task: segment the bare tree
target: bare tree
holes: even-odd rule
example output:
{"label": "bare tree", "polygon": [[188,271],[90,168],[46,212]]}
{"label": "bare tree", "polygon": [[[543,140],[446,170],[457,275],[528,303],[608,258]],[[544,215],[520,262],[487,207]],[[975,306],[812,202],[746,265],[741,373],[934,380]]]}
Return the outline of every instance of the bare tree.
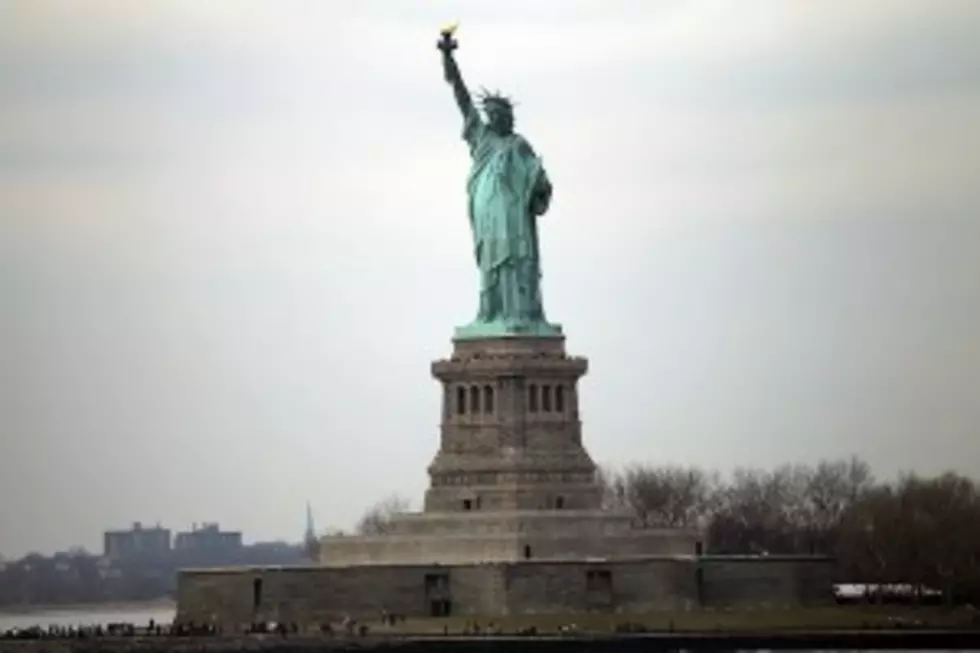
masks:
{"label": "bare tree", "polygon": [[977,596],[980,589],[980,531],[976,526],[980,521],[980,490],[974,481],[952,473],[933,478],[923,478],[910,474],[902,477],[894,484],[880,485],[866,491],[844,514],[838,547],[838,558],[843,564],[842,569],[857,579],[872,582],[895,582],[910,583],[921,589],[927,586],[942,590],[947,600]]}
{"label": "bare tree", "polygon": [[893,487],[889,485],[881,485],[868,490],[846,510],[842,518],[837,543],[837,555],[841,570],[847,579],[870,583],[896,582],[904,579],[904,568],[900,505]]}
{"label": "bare tree", "polygon": [[873,487],[874,481],[869,464],[852,456],[849,460],[822,461],[813,469],[808,471],[803,492],[803,538],[802,547],[803,552],[828,554],[834,551],[846,511]]}
{"label": "bare tree", "polygon": [[898,495],[902,525],[907,539],[913,546],[915,555],[910,557],[910,579],[919,584],[928,584],[942,590],[948,601],[952,601],[963,586],[969,584],[976,573],[976,562],[980,545],[975,526],[980,520],[980,500],[976,484],[969,479],[950,473],[927,480],[912,475],[903,479],[898,488]]}
{"label": "bare tree", "polygon": [[747,469],[736,469],[731,480],[719,493],[718,507],[709,528],[708,539],[711,550],[720,553],[766,554],[772,552],[784,552],[792,546],[786,541],[790,530],[788,494],[790,490],[789,468],[770,473],[763,470]]}
{"label": "bare tree", "polygon": [[868,466],[856,458],[848,460],[824,461],[813,467],[802,465],[783,465],[771,471],[752,469],[738,469],[721,489],[709,531],[709,545],[712,551],[730,553],[790,553],[833,554],[845,511],[873,484]]}
{"label": "bare tree", "polygon": [[604,505],[609,508],[631,512],[640,526],[648,528],[677,528],[700,527],[706,523],[711,513],[716,492],[717,476],[693,467],[633,465],[618,473],[603,469],[600,478],[605,488]]}
{"label": "bare tree", "polygon": [[356,524],[356,532],[360,535],[378,535],[386,533],[392,518],[396,514],[408,511],[410,507],[410,501],[402,496],[393,494],[367,509]]}
{"label": "bare tree", "polygon": [[619,512],[618,511],[628,510],[625,498],[625,490],[621,480],[621,476],[614,468],[607,466],[600,466],[596,469],[595,476],[595,480],[602,489],[602,502],[601,506],[603,510]]}

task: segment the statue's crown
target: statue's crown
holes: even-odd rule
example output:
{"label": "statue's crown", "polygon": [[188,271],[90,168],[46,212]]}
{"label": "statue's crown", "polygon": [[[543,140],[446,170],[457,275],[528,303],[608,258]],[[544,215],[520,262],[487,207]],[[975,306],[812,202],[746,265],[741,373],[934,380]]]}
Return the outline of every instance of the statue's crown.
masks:
{"label": "statue's crown", "polygon": [[486,110],[489,106],[494,105],[502,107],[512,112],[514,104],[512,100],[498,91],[491,92],[484,88],[481,88],[477,95],[478,100],[482,108]]}

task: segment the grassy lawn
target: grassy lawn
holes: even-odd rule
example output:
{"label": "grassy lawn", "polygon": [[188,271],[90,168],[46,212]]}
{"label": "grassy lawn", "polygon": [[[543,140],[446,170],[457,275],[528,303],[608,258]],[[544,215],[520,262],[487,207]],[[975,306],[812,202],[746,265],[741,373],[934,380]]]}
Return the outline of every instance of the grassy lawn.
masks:
{"label": "grassy lawn", "polygon": [[406,620],[393,627],[370,623],[372,633],[441,634],[448,628],[449,634],[461,634],[469,624],[478,623],[482,629],[493,623],[506,635],[534,625],[539,634],[557,633],[562,626],[575,625],[579,632],[610,633],[619,625],[625,623],[640,624],[649,630],[699,632],[728,631],[844,629],[914,627],[966,628],[978,626],[976,612],[965,609],[948,609],[929,607],[828,606],[824,607],[776,609],[702,610],[686,612],[659,612],[643,614],[522,615],[493,618],[456,617]]}

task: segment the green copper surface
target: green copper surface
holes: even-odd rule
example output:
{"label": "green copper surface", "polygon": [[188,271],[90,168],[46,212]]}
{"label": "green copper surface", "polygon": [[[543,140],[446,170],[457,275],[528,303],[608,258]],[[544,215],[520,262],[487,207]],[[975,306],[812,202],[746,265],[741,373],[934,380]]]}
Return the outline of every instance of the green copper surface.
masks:
{"label": "green copper surface", "polygon": [[464,83],[453,54],[458,45],[450,33],[444,32],[438,46],[441,51],[445,78],[452,88],[463,118],[462,136],[468,145],[472,163],[467,180],[468,212],[480,282],[479,307],[475,321],[456,329],[456,339],[514,336],[560,336],[562,327],[546,321],[540,286],[541,274],[537,219],[548,210],[553,189],[541,160],[527,141],[513,131],[514,118],[511,101],[498,94],[483,93],[480,101],[487,118],[480,115]]}

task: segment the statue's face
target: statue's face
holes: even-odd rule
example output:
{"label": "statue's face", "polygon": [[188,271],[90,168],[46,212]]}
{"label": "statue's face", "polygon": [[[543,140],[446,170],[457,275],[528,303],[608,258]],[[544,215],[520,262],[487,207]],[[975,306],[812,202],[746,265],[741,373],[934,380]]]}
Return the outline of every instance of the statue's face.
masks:
{"label": "statue's face", "polygon": [[488,103],[486,106],[486,111],[489,128],[494,132],[500,135],[508,135],[512,133],[514,121],[513,114],[510,108],[505,105],[496,103]]}

